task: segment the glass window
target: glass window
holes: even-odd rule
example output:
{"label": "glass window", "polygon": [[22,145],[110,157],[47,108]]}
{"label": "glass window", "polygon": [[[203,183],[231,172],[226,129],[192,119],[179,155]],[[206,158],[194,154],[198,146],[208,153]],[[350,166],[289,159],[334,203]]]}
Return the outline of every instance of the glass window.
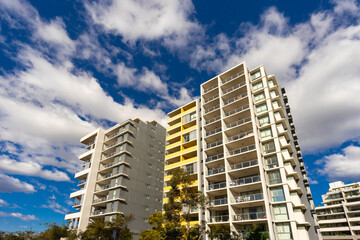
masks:
{"label": "glass window", "polygon": [[264,140],[272,137],[272,133],[271,128],[266,128],[268,129],[261,130],[260,133],[261,139]]}
{"label": "glass window", "polygon": [[264,143],[263,144],[264,153],[271,153],[276,151],[274,142],[272,141]]}
{"label": "glass window", "polygon": [[278,164],[278,160],[276,155],[272,155],[274,156],[266,157],[265,160],[266,164],[266,168],[269,169],[274,168],[279,166]]}
{"label": "glass window", "polygon": [[260,127],[270,123],[270,120],[268,115],[266,115],[258,118]]}
{"label": "glass window", "polygon": [[281,183],[281,178],[280,171],[273,171],[268,173],[269,180],[269,184],[276,184]]}
{"label": "glass window", "polygon": [[288,220],[288,216],[287,211],[286,204],[282,204],[278,205],[274,205],[274,210],[275,220]]}
{"label": "glass window", "polygon": [[286,201],[285,200],[283,189],[282,187],[275,187],[277,188],[273,188],[269,191],[271,191],[272,202]]}
{"label": "glass window", "polygon": [[196,112],[194,112],[190,114],[190,121],[194,120],[195,118],[196,120]]}
{"label": "glass window", "polygon": [[255,91],[262,88],[263,86],[263,85],[262,81],[259,82],[252,85],[253,87],[253,91]]}
{"label": "glass window", "polygon": [[276,224],[276,226],[277,232],[279,239],[283,240],[287,239],[285,240],[291,239],[291,235],[290,224],[288,223],[280,223]]}
{"label": "glass window", "polygon": [[263,104],[256,106],[256,112],[259,113],[267,111],[267,106],[265,102],[264,104]]}
{"label": "glass window", "polygon": [[274,86],[274,82],[271,80],[268,81],[269,87],[273,87]]}
{"label": "glass window", "polygon": [[195,119],[196,119],[196,112],[194,112],[189,114],[188,114],[183,117],[183,122],[184,124],[189,122]]}
{"label": "glass window", "polygon": [[195,130],[191,132],[187,134],[186,133],[183,137],[184,139],[184,143],[191,141],[195,139],[196,139],[196,130]]}
{"label": "glass window", "polygon": [[279,106],[278,101],[274,101],[272,102],[274,109],[279,108]]}
{"label": "glass window", "polygon": [[194,164],[189,164],[191,165],[186,165],[184,170],[187,172],[191,173],[190,174],[194,173]]}
{"label": "glass window", "polygon": [[265,95],[263,92],[255,95],[254,94],[254,98],[255,102],[261,101],[261,100],[265,99]]}
{"label": "glass window", "polygon": [[261,73],[260,70],[252,74],[251,75],[251,80],[257,79],[257,78],[261,77]]}

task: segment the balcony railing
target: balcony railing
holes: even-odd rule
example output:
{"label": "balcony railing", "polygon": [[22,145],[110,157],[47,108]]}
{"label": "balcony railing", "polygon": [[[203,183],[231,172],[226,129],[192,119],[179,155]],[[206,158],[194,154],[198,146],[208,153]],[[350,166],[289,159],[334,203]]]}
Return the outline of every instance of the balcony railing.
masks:
{"label": "balcony railing", "polygon": [[211,131],[207,132],[206,131],[206,136],[210,136],[215,134],[219,132],[221,132],[222,128],[218,128]]}
{"label": "balcony railing", "polygon": [[249,118],[242,119],[227,125],[226,126],[227,129],[238,126],[240,125],[251,121],[251,117],[247,117]]}
{"label": "balcony railing", "polygon": [[204,89],[204,94],[218,87],[218,85],[216,84],[206,89]]}
{"label": "balcony railing", "polygon": [[86,180],[82,180],[78,182],[78,185],[85,184],[86,182]]}
{"label": "balcony railing", "polygon": [[224,155],[222,152],[221,154],[210,156],[206,158],[206,162],[209,162],[214,161],[220,159],[224,157]]}
{"label": "balcony railing", "polygon": [[215,106],[210,108],[206,110],[205,110],[204,114],[206,114],[215,110],[219,108],[220,106],[221,105],[217,105]]}
{"label": "balcony railing", "polygon": [[247,93],[246,92],[233,98],[228,100],[224,101],[224,106],[228,105],[229,104],[239,100],[247,96]]}
{"label": "balcony railing", "polygon": [[244,82],[242,82],[230,88],[223,90],[222,95],[226,95],[225,94],[241,87],[245,85],[247,83]]}
{"label": "balcony railing", "polygon": [[82,201],[77,199],[74,201],[74,206],[82,204]]}
{"label": "balcony railing", "polygon": [[255,176],[251,177],[237,179],[232,181],[231,181],[230,185],[231,187],[234,186],[249,184],[253,183],[260,182],[261,178],[260,179],[260,175]]}
{"label": "balcony railing", "polygon": [[251,220],[266,219],[266,212],[254,212],[252,213],[246,213],[233,215],[233,220],[236,221],[242,221]]}
{"label": "balcony railing", "polygon": [[251,145],[249,146],[237,149],[230,151],[229,152],[230,155],[233,155],[242,153],[250,151],[255,149],[255,145]]}
{"label": "balcony railing", "polygon": [[216,216],[210,217],[210,223],[219,222],[225,222],[229,221],[229,216],[227,215],[219,215],[221,216]]}
{"label": "balcony railing", "polygon": [[222,182],[214,184],[209,184],[208,190],[214,190],[224,188],[226,187],[226,182]]}
{"label": "balcony railing", "polygon": [[223,199],[218,199],[210,201],[209,204],[211,206],[223,205],[228,203],[228,199],[226,198],[221,198]]}
{"label": "balcony railing", "polygon": [[223,167],[220,168],[208,170],[208,176],[210,176],[216,174],[222,173],[225,172],[225,168]]}
{"label": "balcony railing", "polygon": [[239,196],[235,197],[236,204],[237,203],[241,203],[245,202],[261,200],[263,199],[263,194],[261,193],[257,193],[259,194],[254,194]]}
{"label": "balcony railing", "polygon": [[218,120],[222,117],[218,116],[216,117],[215,117],[209,120],[205,121],[205,125],[209,124]]}
{"label": "balcony railing", "polygon": [[258,160],[256,159],[254,160],[253,160],[245,162],[235,164],[230,166],[231,170],[239,169],[247,167],[253,166],[258,164]]}
{"label": "balcony railing", "polygon": [[221,145],[223,142],[222,140],[208,144],[207,145],[207,149]]}
{"label": "balcony railing", "polygon": [[93,202],[93,203],[97,203],[102,202],[109,200],[109,196],[105,196],[107,197],[103,197],[98,199],[94,199]]}
{"label": "balcony railing", "polygon": [[215,95],[209,98],[204,101],[204,104],[209,102],[213,100],[214,99],[218,98],[219,97],[218,93],[217,95]]}
{"label": "balcony railing", "polygon": [[222,81],[222,84],[224,84],[238,77],[239,76],[244,74],[244,72],[242,71],[238,73],[233,75],[226,79]]}
{"label": "balcony railing", "polygon": [[89,143],[88,142],[87,147],[88,147],[94,144],[96,142],[94,141],[93,141]]}
{"label": "balcony railing", "polygon": [[249,135],[253,134],[253,130],[249,130],[251,131],[248,131],[244,133],[239,134],[229,137],[228,140],[230,142],[243,138]]}
{"label": "balcony railing", "polygon": [[245,105],[241,107],[240,107],[226,113],[225,112],[225,117],[227,117],[236,113],[240,112],[249,108],[249,105]]}

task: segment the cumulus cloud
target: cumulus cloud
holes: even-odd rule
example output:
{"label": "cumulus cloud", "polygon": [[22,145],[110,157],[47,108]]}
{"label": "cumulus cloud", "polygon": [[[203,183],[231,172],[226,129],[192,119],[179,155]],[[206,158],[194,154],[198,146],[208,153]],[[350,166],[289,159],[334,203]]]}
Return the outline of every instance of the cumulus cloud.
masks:
{"label": "cumulus cloud", "polygon": [[9,159],[7,156],[0,156],[0,171],[9,174],[40,177],[48,180],[61,181],[70,181],[70,179],[66,173],[58,170],[57,169],[51,170],[52,171],[43,169],[41,165],[37,163],[29,161],[27,162],[22,162],[14,160]]}
{"label": "cumulus cloud", "polygon": [[191,17],[194,13],[194,7],[191,0],[178,0],[172,1],[150,0],[139,0],[135,1],[127,0],[123,1],[113,0],[111,1],[101,1],[94,3],[87,3],[86,7],[94,22],[103,26],[105,30],[118,35],[121,35],[124,41],[133,43],[139,40],[163,40],[164,44],[170,47],[180,47],[186,45],[191,38],[195,33],[202,32],[202,27]]}
{"label": "cumulus cloud", "polygon": [[325,175],[331,181],[338,181],[342,180],[344,181],[349,180],[358,181],[360,174],[360,167],[359,169],[360,161],[360,147],[358,146],[351,145],[341,150],[341,153],[328,155],[319,160],[315,162],[319,167],[318,171],[321,175]]}
{"label": "cumulus cloud", "polygon": [[35,215],[23,215],[22,213],[18,213],[14,212],[15,213],[9,213],[0,211],[0,217],[14,217],[20,219],[24,221],[39,220]]}
{"label": "cumulus cloud", "polygon": [[16,178],[0,173],[0,183],[1,181],[0,188],[0,192],[10,193],[13,192],[20,192],[29,193],[36,192],[34,186],[25,182],[23,182]]}
{"label": "cumulus cloud", "polygon": [[[197,46],[191,57],[191,66],[200,70],[205,70],[218,73],[239,63],[245,61],[250,69],[263,63],[269,74],[274,74],[282,86],[286,88],[300,141],[302,148],[305,152],[311,152],[341,145],[342,143],[359,137],[360,129],[360,101],[358,97],[360,89],[360,83],[358,79],[360,66],[360,13],[358,4],[354,1],[334,1],[334,9],[313,13],[308,20],[292,26],[286,16],[273,7],[266,10],[261,17],[258,25],[249,24],[243,24],[239,27],[240,33],[233,36],[220,34],[209,44]],[[344,14],[351,10],[353,21],[349,22]]]}
{"label": "cumulus cloud", "polygon": [[66,214],[67,212],[67,208],[62,206],[59,204],[54,200],[49,200],[48,199],[47,204],[44,204],[40,206],[43,208],[47,208],[53,210],[55,212],[62,214]]}

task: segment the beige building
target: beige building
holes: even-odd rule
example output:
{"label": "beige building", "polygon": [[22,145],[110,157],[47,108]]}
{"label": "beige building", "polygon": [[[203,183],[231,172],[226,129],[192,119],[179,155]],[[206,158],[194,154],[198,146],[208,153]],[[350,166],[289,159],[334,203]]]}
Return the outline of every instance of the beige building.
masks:
{"label": "beige building", "polygon": [[269,239],[277,239],[314,240],[318,239],[317,231],[313,214],[315,213],[308,181],[285,90],[280,87],[273,75],[267,75],[263,66],[249,70],[244,62],[201,84],[201,98],[183,106],[169,113],[166,143],[164,190],[164,202],[166,202],[169,189],[167,182],[171,177],[171,170],[182,167],[191,172],[194,180],[193,187],[201,191],[209,198],[210,202],[205,212],[192,208],[192,225],[199,224],[205,220],[207,230],[211,226],[220,224],[229,226],[231,230],[241,239],[246,239],[247,232],[255,225],[268,234]]}
{"label": "beige building", "polygon": [[111,220],[118,214],[122,214],[126,215],[133,214],[136,219],[130,223],[129,229],[134,233],[138,234],[143,230],[151,228],[147,222],[148,218],[153,212],[162,210],[162,194],[164,167],[165,135],[165,128],[156,122],[144,122],[139,119],[128,120],[107,130],[100,128],[82,138],[80,142],[86,146],[87,151],[78,157],[81,162],[82,160],[83,170],[75,174],[75,178],[79,180],[78,184],[79,190],[71,193],[70,198],[74,199],[74,204],[75,212],[65,216],[65,219],[69,221],[69,228],[84,231],[89,223],[96,218],[103,218],[106,220]]}
{"label": "beige building", "polygon": [[322,239],[327,240],[355,240],[360,239],[360,182],[353,183],[345,185],[343,182],[339,181],[328,184],[330,185],[329,191],[326,194],[322,196],[324,206],[316,207],[317,220],[320,226],[320,231]]}

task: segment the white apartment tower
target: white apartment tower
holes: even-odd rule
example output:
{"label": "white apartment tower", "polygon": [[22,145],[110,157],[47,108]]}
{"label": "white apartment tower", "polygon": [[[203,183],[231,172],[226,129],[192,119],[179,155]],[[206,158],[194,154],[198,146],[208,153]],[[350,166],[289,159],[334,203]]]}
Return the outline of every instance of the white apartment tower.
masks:
{"label": "white apartment tower", "polygon": [[201,84],[201,98],[169,113],[165,162],[165,194],[164,202],[166,202],[166,193],[169,189],[166,184],[171,177],[171,171],[179,167],[190,168],[194,178],[194,187],[201,191],[209,198],[210,202],[205,211],[194,210],[191,225],[205,223],[207,228],[219,224],[229,226],[231,231],[241,239],[246,239],[248,232],[255,225],[268,235],[270,240],[317,240],[318,236],[314,216],[315,212],[308,181],[285,90],[281,88],[273,75],[267,75],[265,68],[261,66],[249,71],[245,63],[242,63]]}
{"label": "white apartment tower", "polygon": [[165,138],[165,128],[155,121],[149,122],[144,122],[139,119],[134,119],[118,124],[107,130],[100,128],[90,133],[81,139],[80,142],[86,145],[87,151],[78,157],[81,162],[82,160],[83,170],[75,174],[75,178],[80,180],[78,184],[79,190],[71,193],[70,198],[74,199],[74,207],[76,211],[65,216],[65,219],[69,221],[69,225],[70,229],[86,230],[87,225],[93,220],[97,218],[103,218],[106,220],[112,220],[117,214],[134,215],[135,220],[130,223],[129,228],[133,233],[138,234],[143,230],[151,228],[147,221],[148,217],[155,211],[160,211],[162,207],[162,195],[164,162]]}
{"label": "white apartment tower", "polygon": [[322,196],[324,206],[316,207],[317,220],[320,226],[320,232],[323,240],[355,240],[360,239],[360,182],[345,184],[340,181],[328,184],[330,185],[329,191],[326,194]]}

